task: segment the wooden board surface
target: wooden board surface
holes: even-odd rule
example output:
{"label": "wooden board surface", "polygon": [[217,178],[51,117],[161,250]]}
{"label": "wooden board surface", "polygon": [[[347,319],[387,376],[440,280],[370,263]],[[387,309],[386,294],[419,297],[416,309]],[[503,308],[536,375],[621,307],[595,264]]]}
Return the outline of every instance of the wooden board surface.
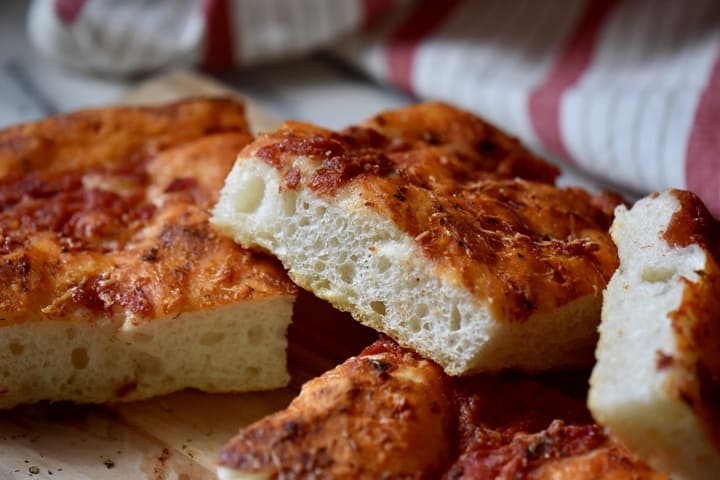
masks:
{"label": "wooden board surface", "polygon": [[[111,406],[47,405],[26,406],[0,413],[0,479],[102,480],[107,479],[196,480],[215,479],[214,464],[220,449],[239,428],[287,405],[304,381],[332,367],[371,342],[377,335],[308,293],[302,293],[296,303],[293,321],[289,333],[288,363],[293,382],[288,388],[267,392],[215,395],[192,391],[185,391],[148,400]],[[124,99],[121,103],[144,104],[157,103],[189,96],[238,95],[219,83],[195,73],[177,73],[156,79],[140,86]],[[272,129],[278,121],[249,102],[248,115],[254,132]]]}

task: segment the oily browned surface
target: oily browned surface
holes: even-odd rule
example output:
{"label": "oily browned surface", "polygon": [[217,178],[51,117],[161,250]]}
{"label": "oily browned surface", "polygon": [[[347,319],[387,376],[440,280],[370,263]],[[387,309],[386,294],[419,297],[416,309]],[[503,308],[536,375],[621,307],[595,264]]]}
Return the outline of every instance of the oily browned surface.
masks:
{"label": "oily browned surface", "polygon": [[[461,181],[480,177],[479,172],[491,173],[500,178],[525,178],[552,184],[560,171],[524,148],[517,139],[509,136],[492,125],[471,114],[440,103],[425,103],[414,107],[381,113],[365,122],[362,126],[376,131],[391,140],[387,149],[398,153],[393,159],[412,174],[425,179],[446,177]],[[352,129],[347,130],[353,138],[361,135],[361,129]]]}
{"label": "oily browned surface", "polygon": [[229,132],[248,133],[248,128],[243,103],[227,99],[203,99],[177,102],[152,108],[132,107],[116,107],[97,109],[89,109],[10,127],[0,131],[0,179],[16,178],[24,175],[43,172],[47,173],[76,170],[99,166],[110,168],[121,168],[129,162],[152,156],[161,151],[201,137],[206,134]]}
{"label": "oily browned surface", "polygon": [[244,429],[227,446],[221,456],[221,465],[247,472],[265,472],[272,478],[306,478],[311,475],[323,478],[484,478],[488,479],[561,478],[576,479],[621,478],[656,479],[664,478],[633,458],[627,450],[606,437],[602,429],[592,422],[584,404],[584,396],[574,396],[533,380],[509,376],[487,376],[459,379],[446,376],[440,367],[387,339],[382,339],[336,368],[307,384],[287,409],[269,416]]}
{"label": "oily browned surface", "polygon": [[472,291],[480,298],[494,298],[492,307],[500,320],[523,320],[538,312],[548,312],[575,299],[588,295],[599,295],[618,264],[616,248],[607,232],[614,207],[621,200],[611,195],[593,196],[579,189],[558,189],[552,185],[557,170],[526,151],[517,142],[469,114],[441,104],[423,104],[379,115],[362,127],[356,127],[337,133],[300,123],[287,123],[276,132],[261,136],[244,150],[242,156],[258,156],[281,171],[286,189],[305,187],[327,198],[344,195],[357,195],[365,206],[392,220],[400,229],[411,235],[445,278]]}
{"label": "oily browned surface", "polygon": [[0,163],[5,169],[0,180],[0,280],[5,286],[0,293],[0,311],[5,324],[40,318],[62,318],[79,310],[109,313],[127,312],[138,319],[151,319],[175,312],[197,310],[239,301],[297,292],[275,260],[243,249],[216,232],[208,223],[209,212],[238,151],[250,141],[241,103],[224,100],[194,100],[156,108],[110,108],[84,111],[0,131]]}
{"label": "oily browned surface", "polygon": [[665,361],[674,369],[667,385],[674,395],[686,402],[701,418],[704,426],[720,452],[720,222],[713,218],[698,197],[690,192],[677,190],[672,191],[682,206],[673,216],[664,237],[672,247],[685,247],[695,244],[705,250],[708,260],[703,270],[698,272],[701,278],[695,283],[687,281],[681,305],[671,316],[679,354]]}

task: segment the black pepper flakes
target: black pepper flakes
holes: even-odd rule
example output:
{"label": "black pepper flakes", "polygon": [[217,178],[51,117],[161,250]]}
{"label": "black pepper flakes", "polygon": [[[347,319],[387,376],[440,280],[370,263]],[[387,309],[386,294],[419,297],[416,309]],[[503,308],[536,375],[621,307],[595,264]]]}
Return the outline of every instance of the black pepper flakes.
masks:
{"label": "black pepper flakes", "polygon": [[429,131],[427,131],[422,134],[422,137],[423,141],[433,146],[441,145],[442,144],[442,140],[440,136],[435,132]]}
{"label": "black pepper flakes", "polygon": [[367,361],[368,363],[379,377],[384,380],[389,376],[387,372],[392,366],[392,364],[388,362],[380,360],[374,359],[368,359]]}
{"label": "black pepper flakes", "polygon": [[288,422],[284,422],[283,426],[285,430],[287,433],[286,438],[293,438],[297,436],[300,430],[300,425],[298,422],[290,421],[286,421]]}
{"label": "black pepper flakes", "polygon": [[476,147],[476,151],[481,154],[485,154],[487,155],[495,153],[498,149],[498,145],[495,144],[490,138],[484,138],[477,142]]}
{"label": "black pepper flakes", "polygon": [[141,256],[143,262],[154,262],[158,260],[158,248],[154,246],[149,249],[149,250],[144,253],[143,252],[142,258]]}
{"label": "black pepper flakes", "polygon": [[103,462],[107,469],[111,469],[115,467],[115,462],[111,459],[105,459]]}

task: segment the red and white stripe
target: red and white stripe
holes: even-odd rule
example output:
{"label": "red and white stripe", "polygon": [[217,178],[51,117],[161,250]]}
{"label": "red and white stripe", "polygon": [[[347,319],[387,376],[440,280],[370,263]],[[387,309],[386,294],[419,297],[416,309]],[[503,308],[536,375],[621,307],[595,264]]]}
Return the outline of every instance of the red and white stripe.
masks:
{"label": "red and white stripe", "polygon": [[145,71],[176,64],[199,63],[211,69],[259,63],[300,55],[321,47],[327,48],[375,78],[423,98],[443,99],[473,110],[537,148],[566,161],[605,182],[641,193],[673,187],[687,187],[699,193],[716,214],[720,214],[720,3],[716,0],[595,0],[571,1],[501,0],[203,0],[142,1],[84,0],[33,0],[30,27],[35,45],[72,65],[113,73]]}
{"label": "red and white stripe", "polygon": [[684,172],[687,143],[693,118],[702,89],[716,55],[720,31],[703,26],[714,8],[715,0],[695,0],[692,10],[672,0],[637,0],[623,2],[609,17],[598,41],[595,58],[576,86],[567,92],[562,101],[561,129],[570,153],[583,169],[603,179],[642,192],[686,185]]}

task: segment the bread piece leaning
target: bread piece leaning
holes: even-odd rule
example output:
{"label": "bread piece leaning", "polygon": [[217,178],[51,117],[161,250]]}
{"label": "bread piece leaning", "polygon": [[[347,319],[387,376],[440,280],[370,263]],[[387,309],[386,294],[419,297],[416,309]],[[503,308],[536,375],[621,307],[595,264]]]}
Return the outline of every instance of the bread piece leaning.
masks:
{"label": "bread piece leaning", "polygon": [[296,283],[351,314],[354,318],[438,362],[450,375],[514,368],[532,371],[590,365],[603,290],[617,264],[616,251],[607,232],[616,200],[606,196],[596,198],[578,189],[557,189],[553,184],[557,170],[481,119],[442,103],[427,103],[381,114],[362,125],[335,132],[296,122],[287,123],[276,132],[263,135],[243,150],[229,175],[213,214],[213,223],[245,247],[260,246],[280,258]]}
{"label": "bread piece leaning", "polygon": [[188,387],[211,391],[238,391],[277,388],[290,380],[285,366],[286,330],[290,321],[296,289],[275,259],[240,247],[209,224],[209,212],[238,151],[250,141],[242,103],[228,100],[189,100],[165,106],[142,108],[122,107],[88,110],[0,130],[0,307],[0,408],[41,400],[85,402],[123,401],[148,397]]}
{"label": "bread piece leaning", "polygon": [[657,469],[671,474],[674,479],[717,479],[720,474],[720,226],[694,194],[684,191],[672,190],[642,199],[629,210],[619,206],[611,231],[619,251],[620,265],[605,291],[596,364],[591,377],[589,406],[596,419]]}

